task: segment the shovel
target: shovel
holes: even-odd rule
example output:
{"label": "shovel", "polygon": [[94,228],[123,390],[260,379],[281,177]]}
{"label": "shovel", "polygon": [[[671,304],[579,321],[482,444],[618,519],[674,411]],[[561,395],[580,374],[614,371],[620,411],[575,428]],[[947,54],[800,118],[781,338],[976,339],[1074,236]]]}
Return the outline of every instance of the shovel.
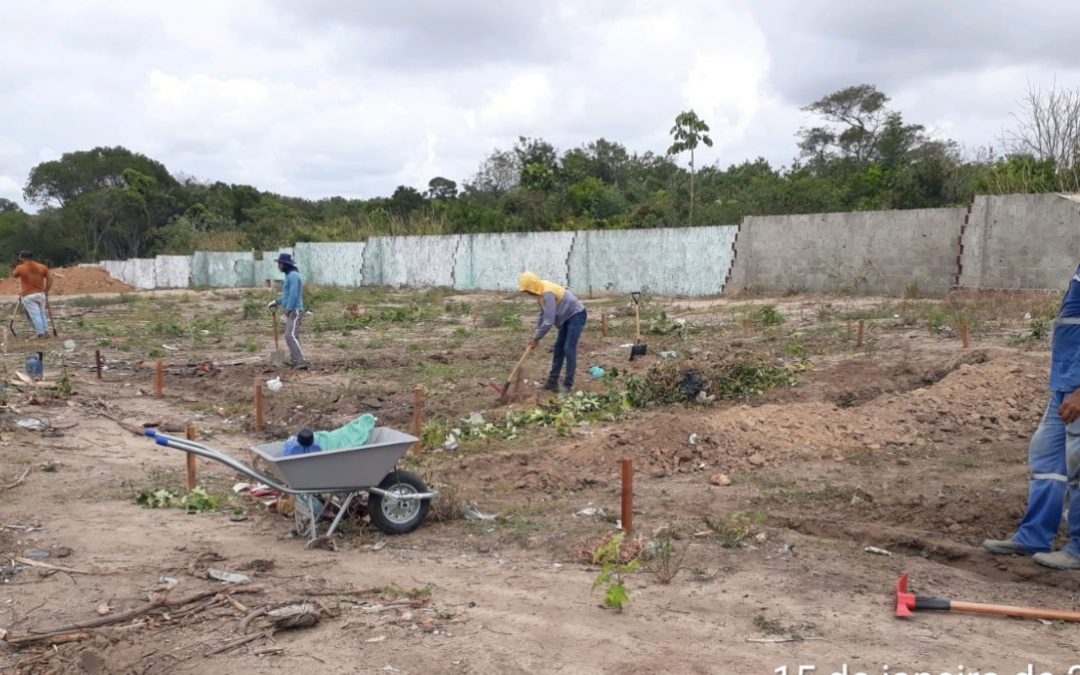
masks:
{"label": "shovel", "polygon": [[18,313],[18,310],[21,305],[21,294],[18,300],[16,300],[14,307],[13,312],[9,321],[9,331],[13,337],[18,337],[14,327],[15,319]]}
{"label": "shovel", "polygon": [[638,357],[646,356],[647,350],[647,345],[642,342],[640,327],[640,303],[641,291],[635,291],[630,293],[635,309],[635,326],[636,334],[635,341],[630,350],[630,359],[631,361]]}
{"label": "shovel", "polygon": [[500,404],[508,402],[511,392],[511,388],[517,383],[521,367],[527,357],[532,350],[531,343],[525,350],[521,357],[511,372],[505,384],[499,389],[500,395],[495,402]]}
{"label": "shovel", "polygon": [[271,311],[274,337],[274,350],[270,356],[270,360],[273,365],[282,365],[285,361],[285,357],[280,348],[279,335],[279,326],[276,315],[276,311]]}
{"label": "shovel", "polygon": [[46,293],[45,298],[46,310],[50,324],[52,332],[54,337],[57,337],[58,335],[53,318],[51,310],[51,306],[49,303],[48,295]]}

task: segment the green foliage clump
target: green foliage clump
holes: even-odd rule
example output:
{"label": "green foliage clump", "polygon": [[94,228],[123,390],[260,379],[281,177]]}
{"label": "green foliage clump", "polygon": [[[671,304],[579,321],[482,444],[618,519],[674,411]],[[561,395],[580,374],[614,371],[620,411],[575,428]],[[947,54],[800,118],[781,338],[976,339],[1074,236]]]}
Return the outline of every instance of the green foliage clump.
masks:
{"label": "green foliage clump", "polygon": [[625,583],[627,575],[637,571],[640,567],[640,563],[636,558],[626,562],[622,562],[622,545],[624,537],[624,532],[618,532],[604,545],[597,549],[592,560],[593,564],[602,564],[602,570],[594,580],[592,586],[593,592],[597,587],[606,585],[604,600],[605,607],[621,612],[630,601],[630,595]]}

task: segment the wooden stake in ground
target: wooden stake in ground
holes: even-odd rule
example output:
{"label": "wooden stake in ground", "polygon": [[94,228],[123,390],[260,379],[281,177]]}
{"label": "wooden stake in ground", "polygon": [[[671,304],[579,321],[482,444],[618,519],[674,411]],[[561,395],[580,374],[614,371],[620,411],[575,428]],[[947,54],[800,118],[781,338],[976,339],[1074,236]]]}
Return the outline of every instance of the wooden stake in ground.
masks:
{"label": "wooden stake in ground", "polygon": [[[188,492],[194,490],[197,485],[196,466],[196,455],[190,452],[186,452],[186,485]],[[189,440],[195,440],[196,436],[196,431],[194,426],[188,425],[186,429],[186,438]]]}
{"label": "wooden stake in ground", "polygon": [[[414,389],[413,431],[413,435],[418,439],[422,436],[423,415],[422,411],[423,403],[423,389],[417,385]],[[418,453],[421,449],[421,443],[419,440],[410,447],[410,453]]]}
{"label": "wooden stake in ground", "polygon": [[255,386],[255,412],[254,431],[261,432],[264,428],[264,405],[262,385],[261,382],[256,381]]}
{"label": "wooden stake in ground", "polygon": [[864,338],[864,320],[859,320],[858,325],[857,336],[857,340],[856,347],[862,347]]}
{"label": "wooden stake in ground", "polygon": [[621,503],[621,528],[626,534],[631,534],[633,530],[633,516],[632,512],[633,506],[633,471],[631,459],[623,459],[621,462],[621,476],[622,480]]}
{"label": "wooden stake in ground", "polygon": [[156,364],[155,389],[155,397],[163,397],[164,373],[164,366],[162,360],[158,360]]}
{"label": "wooden stake in ground", "polygon": [[967,322],[961,324],[960,329],[963,349],[968,349],[970,345],[969,332],[969,328]]}
{"label": "wooden stake in ground", "polygon": [[96,378],[101,381],[102,378],[102,359],[100,349],[95,349],[95,358]]}
{"label": "wooden stake in ground", "polygon": [[606,338],[607,332],[607,313],[605,312],[601,314],[601,326],[602,336]]}

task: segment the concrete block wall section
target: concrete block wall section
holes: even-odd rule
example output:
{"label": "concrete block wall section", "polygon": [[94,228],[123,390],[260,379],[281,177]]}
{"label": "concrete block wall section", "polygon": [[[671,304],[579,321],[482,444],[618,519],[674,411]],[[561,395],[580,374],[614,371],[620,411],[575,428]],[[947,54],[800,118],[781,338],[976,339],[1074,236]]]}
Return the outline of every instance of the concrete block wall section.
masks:
{"label": "concrete block wall section", "polygon": [[966,209],[962,208],[747,217],[740,227],[728,291],[786,292],[790,291],[871,293],[898,296],[917,288],[920,293],[945,294],[953,284],[959,252],[959,235]]}
{"label": "concrete block wall section", "polygon": [[250,252],[199,252],[195,253],[192,257],[192,285],[196,287],[229,288],[242,288],[254,286],[254,255]]}
{"label": "concrete block wall section", "polygon": [[569,285],[577,294],[647,290],[657,294],[697,296],[714,295],[722,293],[733,257],[733,246],[738,225],[676,229],[656,229],[577,232],[569,258]]}
{"label": "concrete block wall section", "polygon": [[1080,261],[1080,204],[1076,195],[1030,195],[978,196],[974,200],[964,234],[958,286],[968,288],[1007,289],[1064,289]]}
{"label": "concrete block wall section", "polygon": [[155,268],[155,259],[140,259],[136,258],[119,261],[102,261],[101,266],[115,279],[129,285],[138,290],[151,290],[157,287]]}
{"label": "concrete block wall section", "polygon": [[270,251],[265,251],[261,253],[261,260],[254,260],[254,266],[253,281],[256,286],[263,287],[268,287],[271,282],[282,282],[284,277],[278,269],[276,261],[277,257],[282,253],[286,253],[293,254],[293,248],[281,248],[281,249]]}
{"label": "concrete block wall section", "polygon": [[188,288],[191,283],[191,256],[164,255],[154,258],[154,267],[155,287],[167,289],[174,288]]}
{"label": "concrete block wall section", "polygon": [[454,273],[454,288],[461,290],[517,290],[517,281],[522,271],[529,270],[543,278],[562,285],[568,285],[568,263],[575,237],[574,232],[534,232],[528,233],[481,234],[463,236],[455,256]]}
{"label": "concrete block wall section", "polygon": [[402,287],[454,287],[456,254],[463,237],[459,235],[442,236],[373,237],[368,240],[364,249],[363,280],[364,285]]}
{"label": "concrete block wall section", "polygon": [[305,242],[294,245],[294,255],[306,283],[316,285],[347,287],[360,287],[363,282],[363,272],[365,244],[361,242],[335,243],[309,243]]}

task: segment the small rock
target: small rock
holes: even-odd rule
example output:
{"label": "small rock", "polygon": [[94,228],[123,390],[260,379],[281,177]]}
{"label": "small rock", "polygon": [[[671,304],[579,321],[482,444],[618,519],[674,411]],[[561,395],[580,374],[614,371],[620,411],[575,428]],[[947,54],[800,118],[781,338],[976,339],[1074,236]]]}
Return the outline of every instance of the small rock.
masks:
{"label": "small rock", "polygon": [[1012,398],[1007,398],[1005,401],[1006,404],[1011,407],[1016,407],[1017,403],[1016,399]]}
{"label": "small rock", "polygon": [[904,466],[910,465],[911,464],[911,460],[910,459],[905,457],[902,457],[897,459],[897,464]]}
{"label": "small rock", "polygon": [[874,451],[880,450],[882,446],[881,445],[876,443],[872,443],[867,446],[868,449]]}
{"label": "small rock", "polygon": [[760,453],[755,453],[748,458],[749,463],[754,466],[763,466],[766,462],[765,457]]}
{"label": "small rock", "polygon": [[719,486],[727,486],[731,484],[731,480],[726,474],[722,473],[717,473],[710,477],[709,481],[712,485]]}
{"label": "small rock", "polygon": [[948,530],[950,533],[954,533],[959,531],[963,528],[962,527],[959,523],[954,523],[948,526]]}

